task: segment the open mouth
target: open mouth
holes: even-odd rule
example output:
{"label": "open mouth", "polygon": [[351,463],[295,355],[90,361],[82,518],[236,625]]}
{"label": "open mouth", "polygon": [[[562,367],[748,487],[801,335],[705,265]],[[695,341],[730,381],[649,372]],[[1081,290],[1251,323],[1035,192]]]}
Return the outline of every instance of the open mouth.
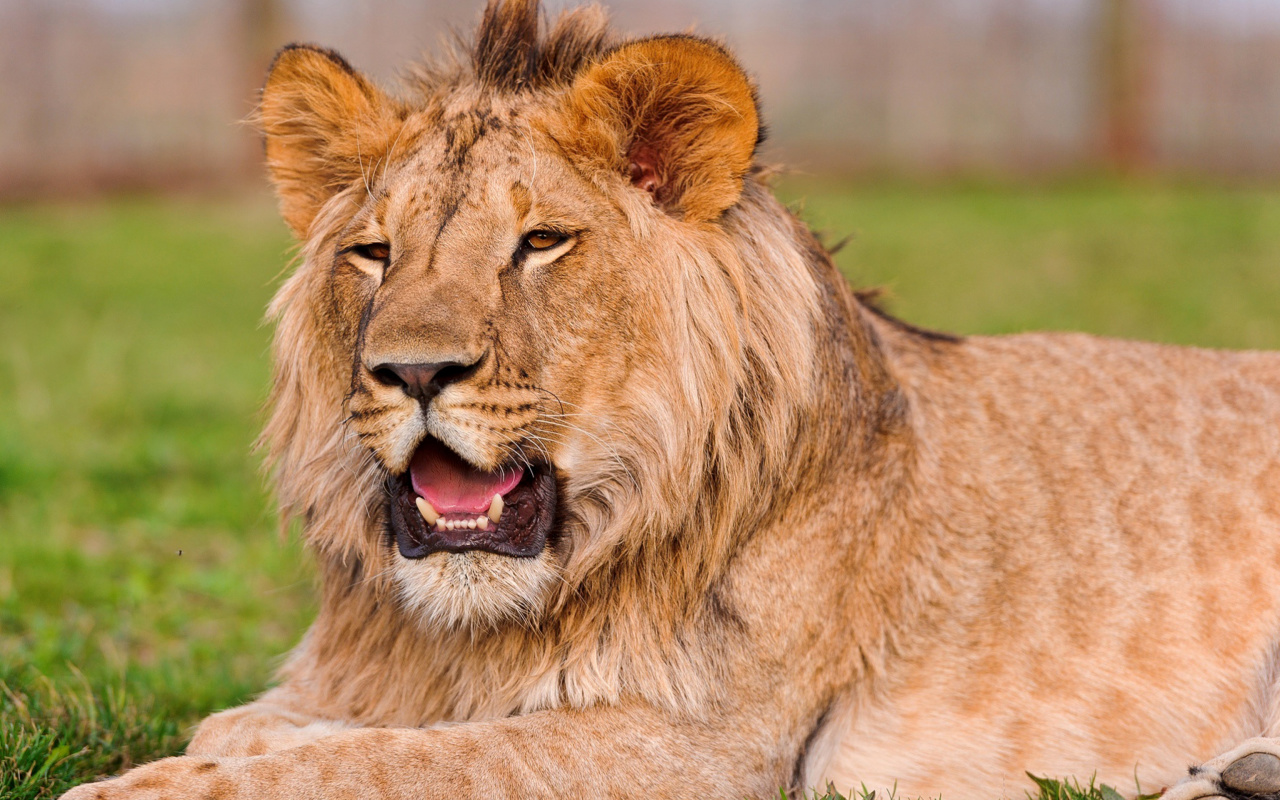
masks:
{"label": "open mouth", "polygon": [[550,465],[510,466],[491,472],[476,469],[438,441],[429,437],[418,448],[407,472],[395,479],[391,488],[390,521],[400,554],[407,559],[421,559],[437,551],[460,552],[476,550],[514,557],[534,557],[543,551],[554,517],[557,485]]}

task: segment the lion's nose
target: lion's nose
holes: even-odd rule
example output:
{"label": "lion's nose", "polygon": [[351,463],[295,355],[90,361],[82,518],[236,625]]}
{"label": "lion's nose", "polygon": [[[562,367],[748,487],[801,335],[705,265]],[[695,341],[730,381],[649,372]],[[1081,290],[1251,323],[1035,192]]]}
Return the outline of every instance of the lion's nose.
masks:
{"label": "lion's nose", "polygon": [[451,361],[422,363],[381,363],[371,370],[374,378],[385,385],[398,386],[408,395],[425,403],[432,399],[449,384],[466,377],[475,365]]}

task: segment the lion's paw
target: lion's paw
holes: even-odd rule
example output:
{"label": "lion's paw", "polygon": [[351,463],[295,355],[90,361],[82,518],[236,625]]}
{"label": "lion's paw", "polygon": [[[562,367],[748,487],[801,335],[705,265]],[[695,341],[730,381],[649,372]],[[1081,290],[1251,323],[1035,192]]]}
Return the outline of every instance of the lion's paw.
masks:
{"label": "lion's paw", "polygon": [[1221,797],[1231,800],[1254,800],[1280,798],[1280,739],[1268,738],[1254,738],[1246,741],[1230,751],[1200,766],[1191,768],[1189,777],[1169,789],[1161,800],[1196,800],[1200,798]]}

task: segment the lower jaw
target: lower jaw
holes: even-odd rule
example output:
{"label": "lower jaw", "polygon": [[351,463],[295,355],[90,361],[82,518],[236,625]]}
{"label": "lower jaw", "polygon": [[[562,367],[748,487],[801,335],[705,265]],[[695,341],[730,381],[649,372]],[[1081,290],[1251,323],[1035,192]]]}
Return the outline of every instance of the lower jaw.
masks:
{"label": "lower jaw", "polygon": [[[397,606],[430,631],[500,629],[513,622],[527,628],[532,620],[541,616],[550,608],[548,604],[559,581],[559,568],[544,552],[544,556],[533,558],[514,558],[475,553],[441,554],[431,558],[412,560],[396,556],[388,572],[394,580]],[[553,534],[551,547],[556,546]]]}
{"label": "lower jaw", "polygon": [[424,558],[436,552],[460,553],[477,551],[518,558],[535,558],[543,552],[553,523],[556,504],[556,481],[551,469],[544,467],[535,470],[504,497],[505,505],[499,521],[487,530],[462,528],[443,530],[427,524],[417,509],[416,496],[407,475],[398,476],[390,487],[389,514],[391,533],[401,556],[411,560]]}

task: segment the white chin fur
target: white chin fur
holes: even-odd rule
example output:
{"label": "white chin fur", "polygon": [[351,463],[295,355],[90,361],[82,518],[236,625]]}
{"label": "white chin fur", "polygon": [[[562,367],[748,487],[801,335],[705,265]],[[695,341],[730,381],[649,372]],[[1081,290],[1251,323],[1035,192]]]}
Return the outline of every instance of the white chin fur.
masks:
{"label": "white chin fur", "polygon": [[393,572],[406,608],[419,616],[423,624],[430,627],[486,627],[531,617],[543,606],[546,594],[555,579],[555,566],[551,563],[549,551],[545,550],[535,558],[517,558],[479,551],[456,553],[437,552],[421,559],[405,559],[396,552]]}

